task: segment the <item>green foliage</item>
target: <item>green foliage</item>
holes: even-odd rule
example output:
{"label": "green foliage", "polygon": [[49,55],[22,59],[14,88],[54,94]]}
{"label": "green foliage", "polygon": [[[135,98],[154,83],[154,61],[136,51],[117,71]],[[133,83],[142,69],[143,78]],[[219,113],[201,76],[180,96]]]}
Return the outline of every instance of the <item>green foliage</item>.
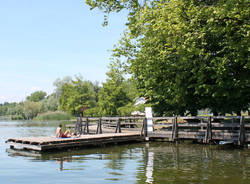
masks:
{"label": "green foliage", "polygon": [[91,108],[95,106],[96,104],[96,96],[93,83],[89,81],[84,81],[80,78],[76,76],[76,80],[72,80],[71,83],[67,83],[63,84],[62,89],[62,93],[60,97],[60,109],[69,113],[73,115],[77,115],[80,114],[80,108],[83,107]]}
{"label": "green foliage", "polygon": [[86,4],[88,4],[91,8],[92,9],[97,8],[101,10],[104,14],[104,21],[103,25],[106,26],[108,23],[108,17],[109,13],[114,12],[119,12],[124,9],[131,10],[130,14],[131,13],[132,14],[142,7],[146,5],[147,0],[144,0],[144,2],[140,3],[140,1],[136,0],[98,0],[85,0]]}
{"label": "green foliage", "polygon": [[34,102],[38,102],[42,100],[46,97],[47,93],[42,91],[37,91],[31,94],[31,95],[27,97],[27,100]]}
{"label": "green foliage", "polygon": [[149,1],[139,8],[133,8],[132,3],[139,1],[112,1],[96,0],[94,1],[88,1],[91,8],[98,8],[107,13],[114,11],[119,11],[124,8],[129,8],[128,23],[127,22],[128,29],[124,36],[114,50],[114,57],[122,59],[127,58],[125,63],[128,70],[131,73],[142,96],[147,97],[150,102],[154,105],[154,110],[159,115],[166,114],[170,115],[175,114],[179,114],[183,115],[187,112],[195,115],[199,109],[210,108],[214,113],[239,112],[248,108],[250,104],[250,80],[249,75],[250,71],[249,50],[250,46],[249,25],[250,5],[249,1],[239,0],[223,1],[225,0],[211,1],[173,0],[157,0]]}
{"label": "green foliage", "polygon": [[24,103],[22,102],[18,104],[15,106],[15,113],[12,117],[12,119],[19,119],[19,120],[27,118],[25,117],[24,108]]}
{"label": "green foliage", "polygon": [[40,100],[41,106],[41,112],[56,111],[58,110],[59,104],[59,99],[56,93],[53,93],[46,98],[41,101]]}
{"label": "green foliage", "polygon": [[89,117],[94,117],[101,116],[100,110],[99,106],[95,106],[97,107],[90,108],[85,111],[84,112],[84,116]]}
{"label": "green foliage", "polygon": [[7,115],[8,107],[5,105],[0,104],[0,116],[4,116]]}
{"label": "green foliage", "polygon": [[55,120],[69,120],[73,117],[72,116],[64,112],[57,111],[55,112],[49,112],[43,113],[39,113],[35,119],[36,120],[43,121],[50,120],[48,121]]}
{"label": "green foliage", "polygon": [[114,66],[113,67],[112,65],[110,70],[107,74],[108,78],[104,84],[103,82],[103,87],[100,89],[99,94],[99,99],[98,103],[99,107],[99,114],[101,115],[105,115],[114,116],[119,114],[118,109],[131,103],[135,97],[136,92],[132,82],[129,80],[125,80],[125,79],[122,72]]}
{"label": "green foliage", "polygon": [[[56,111],[58,108],[59,100],[54,93],[48,96],[47,98],[43,99],[44,97],[41,97],[45,95],[43,92],[43,95],[39,95],[39,93],[35,93],[28,97],[30,97],[28,101],[17,103],[9,103],[7,102],[3,104],[0,104],[0,116],[11,116],[11,119],[14,120],[29,119],[33,119],[38,113],[50,111]],[[37,102],[32,101],[32,100],[36,99],[35,101],[38,99],[42,99]]]}
{"label": "green foliage", "polygon": [[25,119],[32,119],[37,116],[37,115],[40,111],[40,106],[39,102],[27,101],[25,101],[23,105],[23,109],[25,117]]}
{"label": "green foliage", "polygon": [[134,107],[133,103],[128,103],[127,105],[120,107],[117,109],[117,114],[120,116],[130,116],[133,111],[135,110],[135,105]]}
{"label": "green foliage", "polygon": [[68,76],[63,77],[61,80],[60,78],[56,79],[53,83],[54,88],[55,86],[55,91],[54,93],[56,97],[56,98],[60,98],[60,97],[62,93],[62,86],[65,84],[70,84],[72,80],[72,77]]}
{"label": "green foliage", "polygon": [[[39,113],[37,120],[42,119],[46,120],[47,119],[55,120],[66,119],[70,118],[62,112],[58,113],[59,112],[54,113],[52,112],[58,111],[60,98],[62,95],[63,88],[69,90],[65,86],[70,85],[75,87],[69,89],[75,92],[73,98],[64,100],[65,101],[77,102],[73,105],[76,105],[75,111],[80,107],[80,103],[84,105],[89,108],[94,108],[98,99],[98,94],[99,89],[98,82],[82,81],[80,75],[75,81],[70,77],[65,77],[61,80],[62,79],[57,79],[54,83],[55,88],[55,92],[45,97],[46,96],[45,92],[40,91],[33,93],[27,97],[25,102],[15,103],[8,103],[0,104],[0,116],[11,116],[12,120],[27,119],[32,119],[36,117]],[[72,97],[71,94],[63,93],[64,97],[67,96]],[[81,100],[85,101],[83,104]]]}
{"label": "green foliage", "polygon": [[15,115],[22,116],[24,117],[22,105],[22,103],[19,103],[19,104],[15,102],[14,103],[10,103],[6,102],[4,104],[0,104],[0,116],[13,116]]}
{"label": "green foliage", "polygon": [[16,114],[11,116],[11,120],[24,120],[24,117],[21,115]]}

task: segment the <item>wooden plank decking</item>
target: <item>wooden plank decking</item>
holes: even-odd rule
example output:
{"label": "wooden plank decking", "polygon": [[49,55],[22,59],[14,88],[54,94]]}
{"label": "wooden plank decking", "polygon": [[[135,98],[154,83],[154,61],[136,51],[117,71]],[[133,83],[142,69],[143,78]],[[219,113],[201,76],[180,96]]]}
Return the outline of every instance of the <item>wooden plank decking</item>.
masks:
{"label": "wooden plank decking", "polygon": [[15,138],[11,138],[6,141],[6,143],[10,145],[11,148],[19,149],[23,149],[39,151],[44,151],[60,149],[66,149],[79,147],[94,146],[108,144],[112,143],[131,142],[131,141],[136,142],[143,141],[144,137],[140,133],[132,132],[134,133],[130,133],[126,132],[128,133],[109,133],[105,134],[85,135],[81,135],[80,137],[64,138],[43,137]]}

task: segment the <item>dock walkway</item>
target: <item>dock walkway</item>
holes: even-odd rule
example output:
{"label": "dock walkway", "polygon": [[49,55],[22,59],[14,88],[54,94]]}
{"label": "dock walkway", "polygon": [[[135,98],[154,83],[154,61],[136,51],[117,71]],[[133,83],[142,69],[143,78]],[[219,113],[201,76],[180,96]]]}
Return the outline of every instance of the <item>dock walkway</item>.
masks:
{"label": "dock walkway", "polygon": [[86,135],[81,135],[80,137],[62,138],[47,137],[17,138],[11,138],[6,141],[6,143],[10,145],[11,148],[18,149],[22,149],[38,151],[46,151],[50,150],[67,149],[81,147],[102,145],[114,143],[131,142],[131,141],[135,142],[139,142],[144,140],[144,137],[139,133],[134,132],[128,133],[108,133],[104,134]]}

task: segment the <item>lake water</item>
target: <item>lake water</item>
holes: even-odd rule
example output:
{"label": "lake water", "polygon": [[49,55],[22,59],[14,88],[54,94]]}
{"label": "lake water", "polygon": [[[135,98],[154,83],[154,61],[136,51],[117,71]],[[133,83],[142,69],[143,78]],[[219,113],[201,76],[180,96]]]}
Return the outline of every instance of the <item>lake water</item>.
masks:
{"label": "lake water", "polygon": [[41,154],[34,152],[24,152],[10,150],[5,142],[9,138],[13,137],[46,136],[50,136],[54,134],[56,127],[59,123],[47,122],[2,122],[0,124],[0,184],[7,184],[70,184],[87,184],[91,183],[96,184],[114,184],[112,183],[137,184],[149,183],[158,184],[250,184],[250,150],[222,148],[215,146],[211,146],[197,145],[188,143],[175,145],[164,142],[155,142],[135,144],[127,144],[79,150]]}

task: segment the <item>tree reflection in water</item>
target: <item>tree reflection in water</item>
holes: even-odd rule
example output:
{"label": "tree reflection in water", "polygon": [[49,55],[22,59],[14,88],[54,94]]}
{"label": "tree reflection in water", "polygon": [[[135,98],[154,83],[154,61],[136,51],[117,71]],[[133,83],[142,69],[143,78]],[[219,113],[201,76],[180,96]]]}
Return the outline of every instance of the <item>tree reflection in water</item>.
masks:
{"label": "tree reflection in water", "polygon": [[249,150],[231,149],[226,149],[215,146],[184,144],[156,143],[150,143],[144,147],[143,154],[144,169],[141,168],[137,174],[138,184],[147,183],[165,184],[166,183],[177,183],[179,184],[194,183],[221,184],[222,183],[240,183],[245,184],[250,183],[250,154]]}
{"label": "tree reflection in water", "polygon": [[92,170],[100,172],[95,175],[101,177],[105,180],[115,182],[135,183],[142,184],[146,183],[153,184],[164,184],[168,183],[189,184],[197,183],[204,184],[219,184],[224,183],[231,184],[246,184],[250,183],[250,150],[232,149],[222,149],[216,146],[200,145],[196,145],[187,143],[177,144],[172,144],[164,142],[150,142],[148,143],[126,145],[120,145],[97,148],[51,153],[44,153],[42,154],[30,152],[18,151],[7,149],[8,155],[12,157],[20,156],[24,157],[28,157],[36,162],[39,161],[45,161],[49,162],[54,161],[58,163],[58,167],[60,171],[72,170],[82,170],[82,177],[88,173],[92,173]]}

